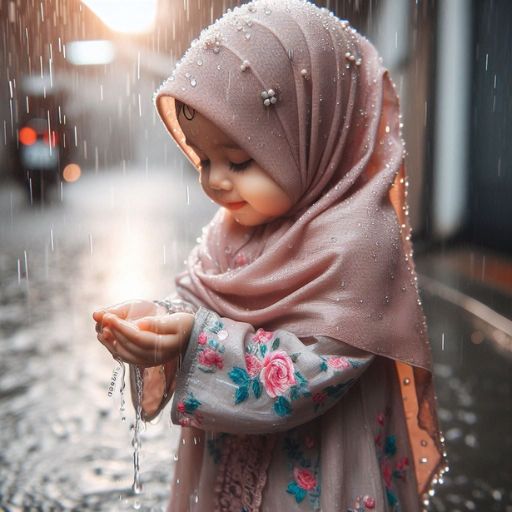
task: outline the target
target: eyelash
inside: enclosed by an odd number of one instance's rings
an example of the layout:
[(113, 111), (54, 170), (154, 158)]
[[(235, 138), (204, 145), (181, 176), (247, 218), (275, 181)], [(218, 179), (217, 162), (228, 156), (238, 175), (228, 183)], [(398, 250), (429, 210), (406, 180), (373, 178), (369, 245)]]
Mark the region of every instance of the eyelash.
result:
[[(239, 164), (233, 163), (234, 162), (229, 162), (229, 166), (231, 171), (236, 172), (241, 172), (248, 168), (252, 162), (254, 160), (250, 159), (246, 161)], [(211, 161), (207, 160), (202, 160), (200, 163), (203, 169), (208, 167)]]

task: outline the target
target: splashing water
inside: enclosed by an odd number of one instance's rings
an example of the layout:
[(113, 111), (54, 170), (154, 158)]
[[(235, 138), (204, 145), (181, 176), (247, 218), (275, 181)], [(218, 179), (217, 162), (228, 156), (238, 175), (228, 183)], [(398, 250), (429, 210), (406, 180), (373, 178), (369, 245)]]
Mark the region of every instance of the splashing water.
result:
[(120, 359), (116, 359), (120, 367), (121, 375), (119, 393), (120, 391), (120, 409), (121, 419), (124, 423), (126, 420), (126, 409), (124, 393), (125, 385), (125, 378), (126, 370), (125, 363)]
[(142, 404), (143, 382), (141, 370), (139, 367), (135, 367), (136, 402), (135, 413), (135, 422), (133, 428), (133, 434), (132, 445), (134, 449), (133, 459), (134, 469), (134, 478), (132, 488), (134, 494), (140, 494), (142, 491), (142, 485), (140, 481), (140, 463), (139, 458), (141, 443), (140, 436), (142, 412)]

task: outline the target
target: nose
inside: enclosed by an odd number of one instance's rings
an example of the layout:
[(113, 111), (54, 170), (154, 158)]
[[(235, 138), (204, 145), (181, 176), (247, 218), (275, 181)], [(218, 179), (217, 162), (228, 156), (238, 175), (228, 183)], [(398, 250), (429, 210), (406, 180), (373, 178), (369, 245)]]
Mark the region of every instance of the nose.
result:
[(220, 165), (210, 165), (210, 168), (208, 170), (208, 184), (212, 190), (221, 190), (230, 191), (232, 188), (232, 183), (226, 170)]

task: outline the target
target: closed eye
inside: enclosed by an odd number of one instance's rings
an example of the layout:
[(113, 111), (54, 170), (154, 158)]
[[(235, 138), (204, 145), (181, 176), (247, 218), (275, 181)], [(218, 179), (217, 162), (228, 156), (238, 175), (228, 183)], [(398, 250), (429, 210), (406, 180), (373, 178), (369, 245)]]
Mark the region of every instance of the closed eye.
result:
[(238, 164), (231, 162), (230, 163), (230, 169), (235, 172), (240, 172), (248, 168), (251, 164), (253, 160), (251, 159), (250, 159), (246, 161)]

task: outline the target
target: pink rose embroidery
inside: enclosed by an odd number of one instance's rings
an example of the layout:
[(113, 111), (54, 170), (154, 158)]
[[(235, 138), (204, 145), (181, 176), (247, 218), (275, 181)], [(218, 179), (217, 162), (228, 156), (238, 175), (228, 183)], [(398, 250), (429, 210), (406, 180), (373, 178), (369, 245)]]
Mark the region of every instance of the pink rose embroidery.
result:
[(364, 506), (369, 509), (374, 509), (376, 503), (374, 498), (369, 496), (364, 496), (363, 501)]
[(292, 386), (296, 384), (293, 362), (286, 352), (279, 350), (266, 355), (263, 361), (263, 367), (260, 374), (260, 378), (268, 395), (273, 398), (284, 395), (287, 390)]
[(201, 332), (198, 337), (198, 343), (201, 345), (203, 345), (207, 343), (207, 336), (205, 332)]
[(187, 417), (179, 419), (179, 422), (181, 426), (190, 426), (191, 423), (191, 419)]
[(382, 469), (382, 473), (385, 483), (386, 487), (391, 487), (392, 473), (392, 469), (391, 464), (387, 461), (383, 461), (381, 469)]
[(351, 366), (348, 360), (344, 357), (330, 357), (327, 362), (328, 366), (335, 369), (343, 369), (350, 368)]
[(207, 347), (198, 354), (198, 360), (200, 364), (206, 366), (210, 367), (215, 366), (219, 369), (223, 369), (223, 360), (222, 356), (212, 349)]
[(321, 391), (321, 392), (314, 393), (312, 398), (314, 403), (323, 403), (326, 398), (327, 398), (327, 394), (325, 392)]
[(396, 469), (399, 471), (403, 471), (409, 468), (409, 461), (408, 457), (405, 456), (400, 459), (399, 460), (396, 465)]
[(258, 358), (251, 354), (245, 354), (245, 360), (247, 371), (250, 377), (254, 377), (259, 374), (263, 366), (261, 362)]
[(311, 490), (315, 488), (316, 484), (316, 480), (312, 472), (303, 468), (299, 468), (295, 467), (293, 471), (294, 478), (297, 483), (299, 487), (305, 490)]
[(266, 331), (260, 328), (257, 331), (252, 337), (252, 340), (258, 343), (265, 343), (271, 340), (273, 336), (273, 332), (269, 331)]
[(185, 406), (185, 405), (181, 400), (177, 405), (177, 409), (180, 413), (184, 413), (186, 409)]

